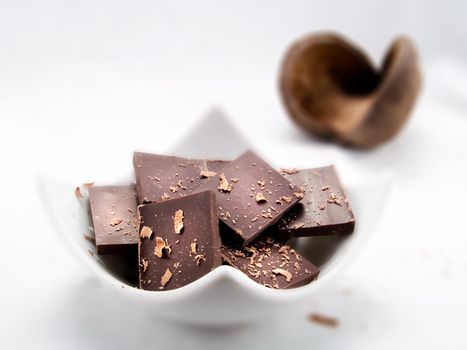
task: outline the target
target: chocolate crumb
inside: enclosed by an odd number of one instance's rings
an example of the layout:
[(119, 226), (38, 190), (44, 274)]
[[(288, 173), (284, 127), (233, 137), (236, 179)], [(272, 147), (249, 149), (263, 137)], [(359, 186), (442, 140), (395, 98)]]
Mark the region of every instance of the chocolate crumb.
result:
[(177, 186), (184, 190), (187, 190), (187, 188), (183, 185), (181, 180), (177, 182)]
[(281, 172), (286, 173), (284, 174), (292, 175), (297, 173), (300, 171), (296, 168), (280, 168)]
[(164, 201), (170, 199), (170, 197), (167, 193), (163, 193), (162, 197), (161, 195), (161, 200)]
[(280, 199), (288, 204), (289, 203), (292, 201), (292, 197), (285, 196), (281, 196)]
[(115, 227), (113, 226), (118, 226), (123, 220), (120, 218), (113, 218), (110, 223), (110, 226)]
[(300, 192), (295, 192), (294, 195), (296, 198), (302, 199), (304, 198), (304, 194)]
[(241, 236), (243, 235), (243, 230), (238, 228), (234, 230), (236, 231), (235, 232)]
[(309, 321), (328, 327), (332, 328), (336, 328), (338, 325), (338, 319), (333, 317), (331, 317), (316, 313), (311, 313), (308, 317)]
[(75, 188), (75, 197), (79, 199), (83, 198), (83, 196), (81, 192), (80, 188), (79, 186)]
[(191, 244), (191, 251), (194, 255), (197, 251), (197, 244), (198, 243), (194, 242), (192, 243)]

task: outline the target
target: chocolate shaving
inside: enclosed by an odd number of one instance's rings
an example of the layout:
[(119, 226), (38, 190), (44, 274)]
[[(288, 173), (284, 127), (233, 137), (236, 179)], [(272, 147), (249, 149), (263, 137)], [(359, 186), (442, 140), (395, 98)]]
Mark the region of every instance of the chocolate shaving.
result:
[(79, 199), (83, 198), (83, 196), (81, 192), (79, 185), (77, 188), (76, 186), (74, 193), (75, 193), (75, 197)]
[(292, 277), (292, 274), (289, 272), (281, 268), (277, 268), (272, 270), (272, 272), (275, 274), (279, 274), (285, 277), (287, 282), (290, 282)]
[(219, 175), (220, 181), (220, 183), (218, 189), (222, 192), (230, 192), (232, 189), (232, 184), (229, 184), (223, 172)]
[(333, 317), (326, 316), (321, 314), (313, 313), (311, 313), (308, 318), (310, 321), (321, 325), (333, 328), (336, 328), (338, 325), (338, 319)]
[(199, 266), (202, 262), (206, 260), (206, 258), (204, 254), (198, 254), (200, 255), (196, 255), (194, 258), (196, 261), (196, 265)]
[(143, 238), (150, 238), (152, 236), (153, 232), (151, 228), (147, 226), (143, 226), (140, 232), (140, 237)]
[(294, 195), (296, 198), (302, 199), (304, 198), (304, 194), (300, 192), (295, 192)]
[(235, 232), (241, 236), (243, 235), (243, 230), (238, 228), (234, 230), (236, 231)]
[(146, 271), (149, 265), (149, 263), (146, 259), (142, 258), (141, 263), (142, 263), (143, 271), (143, 272), (147, 272)]
[(177, 182), (177, 186), (184, 190), (187, 190), (187, 188), (183, 185), (181, 180)]
[(118, 226), (123, 220), (120, 218), (113, 218), (110, 223), (110, 226), (115, 227), (113, 226)]
[(335, 193), (331, 193), (330, 197), (327, 200), (328, 203), (331, 203), (341, 206), (341, 202), (342, 198), (339, 198)]
[(256, 193), (256, 198), (255, 196), (256, 202), (260, 203), (261, 202), (266, 202), (267, 200), (262, 193), (263, 192), (260, 192)]
[(160, 237), (156, 236), (156, 240), (155, 238), (156, 244), (154, 250), (154, 255), (160, 258), (162, 258), (162, 250), (165, 246), (165, 241)]
[(201, 178), (210, 178), (215, 177), (213, 176), (217, 175), (217, 173), (213, 171), (205, 170), (201, 170), (200, 175)]
[(168, 269), (167, 268), (164, 274), (161, 279), (161, 282), (160, 282), (163, 288), (168, 282), (169, 282), (172, 277), (172, 274), (170, 270)]
[(182, 210), (180, 209), (175, 212), (174, 221), (174, 229), (176, 234), (180, 234), (184, 226), (183, 222), (184, 216), (184, 214)]
[(286, 173), (284, 174), (292, 175), (297, 173), (300, 171), (296, 168), (280, 168), (281, 172)]

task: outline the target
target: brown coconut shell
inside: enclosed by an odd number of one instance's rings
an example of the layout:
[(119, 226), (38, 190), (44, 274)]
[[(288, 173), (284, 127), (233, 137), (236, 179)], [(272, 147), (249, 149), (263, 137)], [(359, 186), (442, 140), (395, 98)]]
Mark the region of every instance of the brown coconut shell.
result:
[(396, 38), (385, 56), (381, 70), (377, 70), (362, 50), (348, 40), (334, 33), (320, 33), (307, 36), (297, 41), (288, 49), (283, 62), (280, 77), (280, 88), (284, 103), (292, 119), (300, 126), (311, 133), (320, 137), (328, 138), (347, 145), (364, 148), (370, 148), (380, 145), (395, 136), (405, 124), (416, 101), (421, 85), (421, 74), (417, 52), (413, 44), (408, 38), (402, 37)]

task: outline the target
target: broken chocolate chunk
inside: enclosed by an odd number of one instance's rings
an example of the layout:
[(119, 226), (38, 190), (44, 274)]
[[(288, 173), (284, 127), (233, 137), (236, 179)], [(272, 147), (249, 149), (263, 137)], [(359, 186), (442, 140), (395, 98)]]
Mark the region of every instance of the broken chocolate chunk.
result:
[(208, 180), (212, 172), (216, 173), (229, 162), (225, 161), (215, 160), (186, 159), (178, 157), (138, 152), (134, 152), (133, 161), (135, 171), (136, 183), (138, 198), (140, 204), (154, 202), (158, 202), (184, 196), (191, 193), (203, 183)]
[(339, 181), (334, 165), (324, 167), (311, 169), (304, 169), (292, 174), (285, 172), (281, 173), (285, 178), (303, 190), (303, 199), (279, 221), (278, 227), (285, 238), (294, 237), (339, 234), (349, 234), (353, 232), (355, 224), (354, 216), (347, 197)]
[(269, 237), (260, 237), (247, 247), (242, 248), (240, 247), (236, 248), (223, 245), (221, 248), (223, 260), (228, 264), (243, 272), (249, 277), (258, 283), (270, 288), (279, 289), (295, 288), (306, 284), (316, 279), (319, 273), (319, 269), (310, 262), (300, 255), (291, 247)]
[(136, 249), (139, 234), (136, 213), (137, 202), (136, 197), (136, 191), (134, 186), (94, 186), (89, 189), (89, 196), (92, 218), (94, 227), (97, 251), (98, 254), (118, 254), (127, 252), (130, 249)]
[[(140, 288), (148, 290), (167, 290), (179, 288), (200, 278), (221, 264), (220, 241), (218, 222), (216, 210), (215, 194), (209, 190), (168, 201), (143, 205), (138, 207), (141, 222), (140, 228), (149, 227), (153, 232), (152, 238), (141, 239), (139, 249), (140, 271)], [(178, 234), (174, 228), (174, 219), (179, 212), (183, 214), (183, 227), (182, 234)]]
[[(217, 203), (217, 212), (220, 219), (231, 228), (231, 234), (235, 236), (246, 245), (256, 238), (261, 232), (272, 225), (300, 199), (293, 194), (301, 192), (270, 166), (253, 152), (248, 151), (235, 160), (229, 163), (216, 175), (199, 187), (196, 191), (212, 190), (216, 193)], [(281, 202), (280, 198), (288, 198)]]

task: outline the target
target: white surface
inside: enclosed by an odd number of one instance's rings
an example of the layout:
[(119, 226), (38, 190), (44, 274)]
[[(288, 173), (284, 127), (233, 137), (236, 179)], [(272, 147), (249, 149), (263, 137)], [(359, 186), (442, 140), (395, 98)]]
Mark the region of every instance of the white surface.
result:
[[(280, 5), (267, 2), (225, 2), (223, 7), (205, 2), (187, 7), (150, 2), (128, 5), (118, 2), (38, 2), (4, 1), (0, 2), (0, 147), (2, 194), (0, 233), (2, 241), (0, 259), (2, 279), (0, 299), (0, 336), (2, 348), (81, 349), (133, 347), (136, 342), (152, 345), (155, 337), (161, 345), (219, 348), (219, 344), (237, 349), (243, 346), (262, 348), (269, 343), (281, 346), (359, 349), (420, 347), (462, 349), (467, 347), (464, 331), (467, 320), (467, 279), (466, 230), (464, 226), (467, 168), (466, 67), (460, 63), (466, 52), (465, 2), (432, 3), (420, 9), (421, 2), (346, 3), (288, 2)], [(133, 148), (162, 150), (177, 143), (212, 105), (220, 105), (235, 119), (235, 124), (263, 152), (277, 155), (277, 163), (293, 162), (297, 166), (334, 163), (377, 171), (388, 166), (396, 175), (395, 187), (381, 222), (366, 249), (334, 283), (309, 300), (301, 309), (275, 322), (267, 321), (262, 328), (220, 330), (187, 328), (156, 319), (157, 326), (133, 324), (139, 315), (129, 313), (120, 321), (117, 307), (103, 303), (109, 315), (107, 324), (97, 324), (94, 314), (85, 308), (101, 286), (59, 244), (35, 194), (35, 174), (46, 171), (66, 173), (71, 184), (85, 182), (90, 169), (105, 168), (108, 173), (125, 174), (131, 164), (120, 159), (130, 159)], [(425, 62), (425, 90), (411, 121), (397, 140), (373, 152), (355, 152), (310, 141), (287, 120), (276, 92), (276, 73), (282, 52), (290, 41), (304, 32), (325, 28), (343, 29), (378, 59), (392, 34), (403, 31), (411, 33), (419, 43)], [(340, 318), (338, 329), (321, 328), (305, 320), (311, 310)]]

